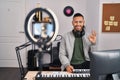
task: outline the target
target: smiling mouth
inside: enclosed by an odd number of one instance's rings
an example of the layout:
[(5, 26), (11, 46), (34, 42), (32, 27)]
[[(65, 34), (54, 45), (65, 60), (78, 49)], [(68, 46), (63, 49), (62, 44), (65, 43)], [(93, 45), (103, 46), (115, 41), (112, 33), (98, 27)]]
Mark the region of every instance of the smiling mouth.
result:
[(80, 26), (76, 26), (76, 28), (83, 28)]
[(75, 29), (77, 30), (81, 30), (83, 28), (80, 26), (76, 26)]

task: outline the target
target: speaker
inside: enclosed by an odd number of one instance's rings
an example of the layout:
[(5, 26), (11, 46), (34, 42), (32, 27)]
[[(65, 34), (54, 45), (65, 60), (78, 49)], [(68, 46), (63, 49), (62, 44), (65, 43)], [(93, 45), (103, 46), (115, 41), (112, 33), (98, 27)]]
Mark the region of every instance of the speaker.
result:
[(58, 42), (56, 47), (53, 47), (52, 50), (52, 64), (51, 62), (50, 66), (59, 67), (61, 66), (61, 63), (59, 59), (59, 50), (60, 42)]
[(27, 65), (27, 69), (30, 70), (38, 70), (38, 68), (36, 66), (36, 61), (35, 56), (38, 52), (38, 50), (29, 50), (28, 52)]

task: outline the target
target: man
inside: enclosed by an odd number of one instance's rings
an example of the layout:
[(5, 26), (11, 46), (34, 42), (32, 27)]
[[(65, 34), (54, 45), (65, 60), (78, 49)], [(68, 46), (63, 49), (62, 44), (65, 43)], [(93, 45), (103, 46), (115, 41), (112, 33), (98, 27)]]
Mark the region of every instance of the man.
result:
[(69, 32), (68, 32), (64, 35), (60, 44), (59, 57), (60, 60), (62, 65), (61, 68), (61, 70), (66, 70), (68, 72), (73, 72), (74, 67), (76, 69), (85, 68), (89, 68), (89, 63), (90, 59), (89, 58), (89, 54), (88, 54), (90, 49), (92, 49), (92, 46), (95, 45), (96, 41), (96, 32), (94, 31), (92, 31), (90, 35), (87, 35), (86, 31), (85, 33), (85, 29), (84, 22), (85, 24), (84, 17), (82, 14), (78, 13), (77, 13), (73, 16), (73, 20), (72, 22), (73, 26), (73, 30)]

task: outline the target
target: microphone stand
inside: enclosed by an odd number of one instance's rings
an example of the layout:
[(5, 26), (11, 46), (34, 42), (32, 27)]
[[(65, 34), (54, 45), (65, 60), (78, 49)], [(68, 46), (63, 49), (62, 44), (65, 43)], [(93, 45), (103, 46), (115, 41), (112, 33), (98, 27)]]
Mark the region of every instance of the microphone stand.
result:
[[(19, 46), (18, 46), (15, 48), (18, 62), (21, 76), (21, 80), (23, 80), (23, 78), (24, 78), (26, 73), (24, 68), (22, 62), (20, 54), (20, 50), (21, 50), (31, 45), (32, 44), (29, 40), (29, 42), (27, 42)], [(40, 47), (37, 54), (35, 55), (38, 59), (38, 63), (39, 71), (36, 76), (36, 78), (37, 80), (41, 80), (41, 76), (42, 66), (42, 58), (43, 52), (44, 52), (42, 47), (38, 46)]]
[(20, 50), (21, 50), (31, 45), (32, 43), (29, 42), (31, 41), (27, 42), (19, 46), (18, 46), (15, 48), (18, 61), (20, 72), (21, 76), (21, 80), (23, 79), (25, 75), (25, 71), (23, 66), (20, 54)]

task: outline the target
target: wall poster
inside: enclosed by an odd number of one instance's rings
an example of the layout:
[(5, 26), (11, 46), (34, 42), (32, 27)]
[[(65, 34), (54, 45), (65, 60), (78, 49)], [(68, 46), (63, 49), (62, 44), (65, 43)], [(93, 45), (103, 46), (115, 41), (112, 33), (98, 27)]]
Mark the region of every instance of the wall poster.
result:
[(110, 4), (103, 4), (103, 8), (102, 21), (102, 32), (120, 32), (120, 3), (112, 3)]

